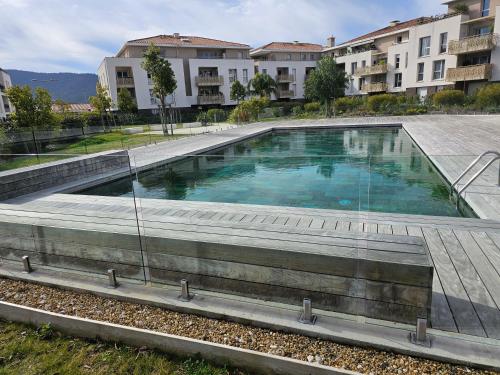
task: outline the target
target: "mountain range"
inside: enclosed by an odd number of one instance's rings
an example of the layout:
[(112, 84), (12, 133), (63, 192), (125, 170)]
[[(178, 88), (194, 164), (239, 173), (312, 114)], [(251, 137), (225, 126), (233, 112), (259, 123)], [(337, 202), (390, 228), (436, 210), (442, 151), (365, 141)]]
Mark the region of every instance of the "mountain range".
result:
[(42, 87), (48, 90), (51, 95), (53, 100), (60, 99), (69, 103), (88, 103), (88, 98), (96, 93), (97, 74), (87, 73), (43, 73), (19, 70), (6, 70), (10, 75), (13, 85), (19, 85), (21, 86), (28, 85), (33, 88)]

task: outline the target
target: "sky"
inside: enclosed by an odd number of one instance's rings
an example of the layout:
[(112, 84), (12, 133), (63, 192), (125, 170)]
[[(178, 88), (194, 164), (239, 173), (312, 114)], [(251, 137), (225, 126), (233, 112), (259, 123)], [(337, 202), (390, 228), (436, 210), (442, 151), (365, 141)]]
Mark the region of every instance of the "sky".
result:
[(445, 9), (439, 0), (185, 0), (0, 0), (0, 67), (7, 69), (17, 69), (41, 72), (95, 72), (104, 57), (115, 55), (125, 41), (161, 34), (195, 35), (243, 43), (256, 47), (272, 41), (297, 41), (325, 44), (327, 36), (334, 35), (338, 43), (388, 25), (391, 20), (402, 20), (444, 13)]

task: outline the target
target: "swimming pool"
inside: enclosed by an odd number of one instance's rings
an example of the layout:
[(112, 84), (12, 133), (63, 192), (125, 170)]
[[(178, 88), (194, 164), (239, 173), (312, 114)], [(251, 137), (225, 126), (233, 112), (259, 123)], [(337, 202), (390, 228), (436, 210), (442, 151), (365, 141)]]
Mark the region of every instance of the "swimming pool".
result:
[[(202, 155), (188, 157), (176, 162), (139, 173), (138, 178), (133, 180), (134, 192), (138, 198), (165, 199), (301, 207), (359, 211), (367, 211), (445, 216), (474, 216), (471, 212), (460, 212), (448, 198), (448, 185), (429, 160), (415, 144), (403, 129), (395, 127), (379, 128), (282, 130), (270, 132)], [(80, 194), (114, 196), (132, 196), (132, 186), (128, 177), (78, 192)]]

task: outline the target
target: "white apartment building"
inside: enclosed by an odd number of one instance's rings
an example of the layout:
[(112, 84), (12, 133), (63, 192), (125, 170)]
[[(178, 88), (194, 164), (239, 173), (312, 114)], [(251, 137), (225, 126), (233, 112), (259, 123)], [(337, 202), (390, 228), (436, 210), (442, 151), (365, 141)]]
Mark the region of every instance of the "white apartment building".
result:
[(238, 79), (245, 87), (254, 75), (253, 61), (250, 57), (250, 46), (243, 44), (193, 36), (183, 36), (176, 33), (172, 35), (162, 35), (129, 41), (122, 47), (115, 57), (105, 57), (98, 69), (99, 82), (107, 88), (116, 107), (118, 90), (122, 88), (128, 89), (136, 100), (138, 108), (142, 110), (154, 110), (158, 108), (157, 102), (152, 93), (152, 85), (147, 73), (141, 66), (143, 55), (151, 42), (160, 48), (161, 54), (170, 62), (177, 81), (177, 88), (172, 96), (168, 101), (175, 107), (179, 108), (236, 105), (230, 98), (230, 89), (233, 82)]
[(13, 112), (13, 108), (6, 95), (5, 92), (6, 89), (12, 86), (11, 79), (8, 73), (4, 70), (0, 68), (0, 121), (5, 120), (10, 113)]
[(278, 87), (275, 94), (272, 95), (272, 99), (304, 99), (304, 84), (310, 71), (316, 67), (316, 62), (320, 59), (323, 46), (317, 44), (296, 42), (273, 42), (252, 50), (249, 55), (254, 59), (256, 71), (267, 74), (273, 78), (276, 82)]
[[(394, 21), (384, 28), (364, 35), (338, 45), (334, 44), (334, 38), (329, 38), (329, 44), (322, 53), (334, 56), (350, 77), (350, 83), (345, 95), (363, 95), (386, 92), (393, 93), (405, 92), (411, 95), (426, 96), (447, 87), (464, 90), (468, 94), (472, 93), (487, 82), (500, 81), (500, 47), (496, 48), (500, 31), (500, 18), (495, 15), (500, 13), (500, 0), (453, 0), (444, 2), (448, 7), (448, 13), (441, 16), (419, 18), (404, 22)], [(460, 9), (467, 5), (468, 10)]]

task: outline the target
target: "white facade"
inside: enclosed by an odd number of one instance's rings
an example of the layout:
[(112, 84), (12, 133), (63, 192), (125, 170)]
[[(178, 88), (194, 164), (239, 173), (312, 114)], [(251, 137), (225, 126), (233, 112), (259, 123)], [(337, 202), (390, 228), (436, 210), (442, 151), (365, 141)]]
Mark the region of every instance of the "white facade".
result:
[(13, 108), (6, 95), (5, 92), (6, 89), (12, 86), (11, 79), (8, 73), (0, 68), (0, 120), (5, 120), (10, 113), (13, 112)]
[[(278, 75), (278, 69), (286, 69), (289, 75), (293, 76), (294, 80), (289, 83), (289, 89), (294, 93), (289, 99), (304, 99), (304, 85), (306, 78), (306, 74), (307, 70), (316, 67), (316, 61), (256, 61), (256, 67), (260, 73), (266, 73), (274, 79), (276, 80)], [(273, 94), (271, 99), (276, 100), (277, 98), (275, 94)]]

